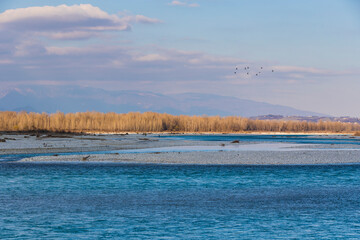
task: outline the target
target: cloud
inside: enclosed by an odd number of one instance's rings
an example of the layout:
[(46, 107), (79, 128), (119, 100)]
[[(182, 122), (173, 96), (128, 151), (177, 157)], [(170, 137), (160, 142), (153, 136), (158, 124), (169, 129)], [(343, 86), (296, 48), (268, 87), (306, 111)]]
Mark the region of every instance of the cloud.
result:
[(130, 30), (133, 23), (152, 24), (161, 22), (160, 20), (141, 15), (137, 15), (133, 16), (129, 15), (122, 16), (113, 14), (109, 14), (97, 7), (87, 4), (67, 6), (69, 5), (33, 7), (13, 9), (7, 10), (0, 14), (0, 31), (12, 32), (37, 35), (59, 40), (64, 40), (85, 39), (97, 36), (100, 32), (107, 31), (123, 31)]
[(14, 53), (13, 53), (15, 57), (36, 56), (42, 55), (46, 53), (46, 49), (45, 48), (41, 43), (41, 42), (31, 39), (26, 39), (24, 40), (15, 46), (14, 51)]
[(290, 66), (283, 65), (279, 65), (277, 66), (273, 66), (268, 68), (275, 70), (275, 72), (282, 74), (284, 77), (288, 77), (296, 79), (303, 79), (311, 77), (331, 77), (340, 76), (351, 75), (355, 74), (355, 72), (347, 71), (336, 71), (327, 69), (323, 69), (310, 67)]
[(69, 32), (55, 32), (42, 34), (45, 36), (52, 39), (59, 40), (79, 40), (86, 39), (97, 36), (98, 34), (93, 32), (79, 31), (73, 31)]
[(12, 64), (13, 62), (13, 60), (7, 59), (0, 59), (0, 64)]
[[(206, 54), (201, 52), (191, 51), (185, 51), (173, 49), (158, 48), (153, 46), (150, 48), (136, 48), (116, 46), (108, 46), (92, 45), (94, 46), (80, 47), (67, 47), (49, 46), (45, 47), (47, 56), (56, 56), (69, 59), (69, 61), (76, 61), (76, 56), (82, 59), (80, 63), (92, 58), (101, 59), (101, 58), (108, 59), (107, 63), (109, 63), (108, 67), (112, 67), (113, 65), (122, 66), (126, 65), (130, 66), (141, 65), (143, 69), (148, 68), (154, 71), (170, 67), (171, 68), (178, 68), (201, 69), (203, 70), (211, 68), (227, 69), (231, 66), (233, 66), (235, 62), (239, 62), (239, 59), (216, 56)], [(101, 66), (106, 66), (106, 62), (99, 62)], [(152, 67), (156, 64), (156, 68)]]
[(137, 15), (133, 16), (125, 16), (124, 15), (123, 20), (126, 20), (128, 22), (133, 22), (137, 23), (150, 24), (161, 23), (162, 21), (158, 19), (147, 17), (143, 15)]
[(164, 61), (169, 60), (169, 58), (165, 56), (163, 56), (159, 54), (150, 54), (141, 56), (135, 58), (136, 61), (145, 62), (160, 61)]
[(75, 47), (64, 47), (48, 46), (50, 47), (46, 47), (46, 53), (49, 55), (57, 55), (61, 56), (68, 55), (88, 54), (92, 49)]
[(18, 50), (16, 58), (0, 58), (3, 59), (16, 60), (9, 65), (0, 65), (0, 70), (4, 75), (0, 78), (0, 82), (8, 80), (5, 76), (11, 76), (12, 79), (19, 82), (25, 79), (30, 82), (39, 80), (56, 81), (78, 81), (82, 80), (95, 81), (114, 81), (115, 85), (120, 83), (127, 84), (131, 82), (133, 84), (145, 81), (157, 82), (194, 81), (198, 80), (209, 81), (214, 81), (229, 71), (228, 66), (233, 66), (232, 60), (209, 55), (201, 52), (187, 51), (182, 51), (174, 49), (165, 49), (154, 46), (148, 47), (135, 47), (115, 45), (105, 45), (101, 44), (93, 45), (80, 46), (33, 45), (24, 43)]
[(319, 74), (328, 74), (331, 72), (324, 70), (315, 68), (311, 68), (294, 66), (273, 66), (273, 69), (279, 72), (290, 73), (302, 73)]
[[(280, 87), (287, 81), (304, 81), (304, 79), (321, 79), (316, 77), (332, 73), (326, 70), (293, 66), (265, 66), (269, 73), (264, 74), (262, 78), (249, 77), (238, 79), (233, 74), (235, 64), (257, 65), (245, 60), (214, 55), (196, 51), (183, 51), (175, 49), (166, 49), (159, 46), (145, 46), (126, 44), (115, 38), (103, 38), (96, 44), (89, 42), (83, 44), (71, 43), (61, 44), (61, 40), (81, 40), (99, 36), (105, 33), (111, 35), (108, 31), (125, 31), (131, 29), (132, 24), (156, 24), (162, 21), (142, 15), (136, 15), (128, 13), (109, 14), (101, 9), (88, 4), (70, 6), (64, 5), (53, 7), (47, 6), (8, 10), (0, 14), (0, 73), (1, 71), (0, 82), (37, 82), (41, 81), (62, 82), (93, 82), (101, 86), (106, 82), (115, 87), (120, 88), (124, 86), (136, 86), (142, 83), (148, 83), (147, 87), (160, 87), (166, 91), (172, 86), (198, 83), (198, 85), (224, 84), (230, 87), (239, 85), (246, 86), (258, 84), (272, 84)], [(189, 2), (172, 1), (172, 5), (190, 6)], [(47, 41), (47, 38), (59, 40), (55, 42)], [(271, 69), (276, 70), (273, 75)]]
[[(0, 66), (0, 91), (4, 86), (39, 85), (45, 84), (90, 86), (112, 90), (139, 90), (165, 93), (196, 92), (209, 92), (250, 98), (257, 95), (260, 99), (279, 94), (275, 91), (289, 91), (293, 89), (311, 89), (321, 81), (330, 82), (334, 78), (318, 74), (327, 70), (294, 66), (274, 66), (250, 62), (240, 59), (230, 58), (208, 54), (198, 51), (185, 51), (174, 49), (168, 49), (153, 45), (145, 46), (94, 44), (95, 45), (73, 46), (44, 45), (45, 51), (40, 47), (28, 57), (24, 55), (19, 55), (15, 59), (0, 57), (5, 60)], [(241, 76), (233, 74), (235, 66), (241, 64), (252, 67), (263, 66), (265, 74), (259, 77), (253, 76)], [(34, 46), (24, 44), (21, 51), (27, 52), (27, 47), (31, 48)], [(276, 72), (271, 72), (272, 67)]]
[(33, 7), (13, 9), (8, 10), (0, 14), (0, 27), (3, 28), (30, 31), (56, 31), (94, 30), (128, 30), (130, 27), (129, 23), (120, 18), (116, 15), (110, 15), (99, 8), (88, 4), (82, 4), (76, 5), (69, 6), (65, 5), (53, 6)]
[(84, 40), (97, 37), (103, 37), (105, 32), (110, 35), (109, 31), (125, 31), (130, 30), (133, 24), (151, 24), (160, 23), (160, 20), (142, 15), (120, 14), (109, 14), (97, 7), (87, 4), (67, 6), (67, 5), (34, 7), (11, 9), (4, 12), (0, 13), (0, 58), (10, 59), (13, 57), (21, 57), (35, 55), (35, 56), (48, 54), (50, 52), (46, 48), (47, 39), (60, 40), (58, 41), (71, 40)]
[(200, 5), (196, 3), (192, 3), (184, 2), (175, 0), (170, 3), (168, 4), (174, 6), (178, 6), (193, 7), (199, 7)]

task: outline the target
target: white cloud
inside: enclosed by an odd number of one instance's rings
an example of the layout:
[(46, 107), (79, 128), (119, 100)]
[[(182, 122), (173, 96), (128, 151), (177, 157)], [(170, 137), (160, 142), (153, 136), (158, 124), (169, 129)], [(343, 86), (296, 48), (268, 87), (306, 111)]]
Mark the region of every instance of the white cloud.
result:
[(176, 1), (171, 1), (173, 2), (169, 3), (169, 5), (182, 6), (186, 4), (184, 2)]
[(156, 23), (160, 23), (163, 22), (157, 19), (151, 18), (141, 15), (136, 15), (130, 18), (130, 19), (134, 21), (135, 22), (139, 23), (152, 24)]
[(194, 7), (199, 7), (200, 5), (196, 3), (192, 3), (184, 2), (176, 0), (175, 0), (170, 3), (169, 4), (169, 5), (178, 6)]
[(71, 55), (78, 54), (83, 54), (88, 52), (88, 49), (84, 48), (72, 47), (61, 47), (49, 46), (51, 47), (46, 47), (46, 53), (49, 55), (58, 55), (62, 56), (64, 55), (68, 55), (73, 54)]
[(54, 39), (63, 40), (84, 39), (96, 36), (99, 32), (106, 31), (123, 31), (130, 30), (133, 23), (151, 24), (161, 22), (160, 20), (141, 15), (130, 15), (122, 16), (113, 14), (109, 14), (97, 7), (87, 4), (69, 6), (65, 5), (21, 8), (8, 10), (0, 14), (0, 31), (4, 30), (8, 32), (15, 32), (19, 34), (23, 33), (44, 36)]
[(120, 18), (116, 15), (111, 15), (103, 11), (99, 8), (88, 4), (82, 4), (78, 5), (69, 6), (65, 5), (53, 6), (33, 7), (13, 9), (8, 10), (0, 14), (0, 28), (8, 28), (23, 29), (27, 31), (42, 31), (65, 30), (71, 31), (78, 30), (126, 30), (130, 28), (129, 23)]
[(97, 7), (87, 4), (69, 6), (65, 5), (53, 6), (31, 7), (6, 10), (5, 12), (0, 13), (0, 59), (12, 59), (12, 57), (18, 57), (48, 55), (64, 55), (69, 54), (63, 49), (58, 49), (46, 46), (46, 38), (58, 40), (83, 40), (98, 37), (104, 37), (104, 33), (109, 34), (107, 31), (123, 31), (131, 29), (131, 25), (136, 23), (145, 24), (151, 24), (160, 23), (160, 20), (141, 15), (121, 14), (110, 14)]
[(102, 46), (97, 46), (77, 47), (63, 47), (49, 46), (44, 49), (46, 49), (46, 53), (47, 55), (68, 56), (75, 56), (75, 55), (84, 57), (96, 54), (100, 56), (101, 55), (105, 57), (113, 56), (113, 54), (117, 54), (123, 51), (124, 51), (121, 47), (117, 47), (109, 46), (108, 47)]
[(146, 55), (138, 57), (135, 58), (136, 61), (146, 62), (157, 61), (164, 61), (169, 60), (169, 58), (165, 56), (158, 54), (150, 54)]
[(87, 39), (98, 35), (98, 34), (93, 32), (79, 31), (73, 31), (69, 32), (58, 32), (46, 33), (43, 35), (52, 39), (61, 40), (74, 40)]
[(300, 73), (317, 74), (328, 74), (331, 72), (324, 70), (315, 68), (311, 68), (294, 66), (274, 66), (271, 68), (278, 72), (291, 73)]

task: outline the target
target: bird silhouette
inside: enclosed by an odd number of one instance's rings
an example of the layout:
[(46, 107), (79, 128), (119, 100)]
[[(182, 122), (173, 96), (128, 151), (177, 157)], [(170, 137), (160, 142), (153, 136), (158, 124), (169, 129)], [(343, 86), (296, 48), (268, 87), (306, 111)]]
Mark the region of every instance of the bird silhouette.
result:
[[(238, 76), (238, 77), (242, 77), (244, 74), (245, 76), (249, 75), (249, 77), (254, 76), (262, 76), (262, 75), (266, 76), (267, 71), (266, 70), (265, 71), (263, 66), (258, 67), (260, 68), (254, 67), (252, 65), (252, 69), (257, 69), (253, 71), (251, 70), (250, 72), (250, 66), (245, 66), (244, 68), (244, 72), (239, 71), (240, 68), (241, 70), (241, 65), (239, 68), (238, 64), (235, 68), (234, 74)], [(272, 69), (271, 71), (273, 74), (274, 70), (274, 69)], [(253, 72), (254, 75), (250, 74)], [(255, 71), (257, 70), (258, 72)]]

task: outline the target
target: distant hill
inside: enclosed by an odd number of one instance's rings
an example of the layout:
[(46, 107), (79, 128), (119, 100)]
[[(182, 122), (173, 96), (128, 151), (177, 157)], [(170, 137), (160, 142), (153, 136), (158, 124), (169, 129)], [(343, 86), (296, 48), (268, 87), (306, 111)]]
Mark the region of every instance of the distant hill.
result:
[(229, 116), (233, 115), (247, 117), (272, 114), (276, 115), (293, 116), (327, 116), (324, 114), (300, 110), (294, 108), (232, 97), (210, 94), (188, 93), (183, 94), (167, 95), (150, 92), (140, 91), (107, 91), (102, 89), (73, 86), (32, 86), (13, 89), (2, 93), (0, 100), (0, 111), (22, 111), (43, 112), (52, 113), (57, 111), (66, 112), (78, 112), (91, 111), (125, 113), (133, 111), (144, 112), (149, 111), (179, 115), (212, 115)]
[(356, 118), (347, 116), (338, 117), (324, 116), (289, 116), (275, 115), (269, 114), (271, 115), (264, 115), (260, 116), (250, 117), (251, 119), (266, 120), (271, 120), (292, 121), (301, 121), (312, 122), (327, 121), (336, 122), (351, 123), (355, 123), (360, 124), (360, 118)]

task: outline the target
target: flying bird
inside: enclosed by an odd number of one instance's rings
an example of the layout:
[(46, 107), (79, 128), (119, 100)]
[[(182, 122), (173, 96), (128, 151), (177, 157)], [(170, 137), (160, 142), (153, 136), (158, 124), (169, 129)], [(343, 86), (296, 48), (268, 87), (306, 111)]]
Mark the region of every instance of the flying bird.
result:
[[(255, 71), (254, 74), (256, 75), (251, 75), (250, 72), (250, 66), (245, 66), (244, 69), (245, 70), (244, 74), (243, 72), (239, 72), (239, 69), (241, 69), (241, 66), (235, 66), (235, 69), (234, 74), (240, 77), (243, 75), (241, 74), (243, 74), (246, 76), (247, 75), (249, 75), (249, 77), (254, 76), (259, 76), (265, 74), (264, 76), (266, 76), (267, 71), (263, 72), (262, 70), (265, 68), (262, 66), (260, 66), (260, 68), (257, 73)], [(271, 72), (274, 72), (274, 69), (272, 69)], [(245, 75), (245, 74), (246, 73), (246, 75)]]

